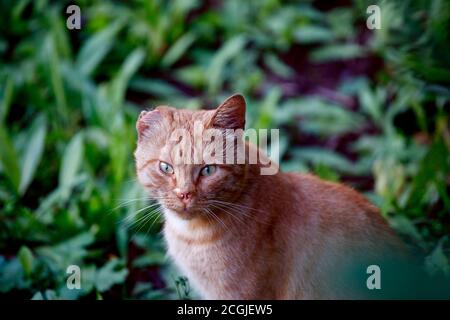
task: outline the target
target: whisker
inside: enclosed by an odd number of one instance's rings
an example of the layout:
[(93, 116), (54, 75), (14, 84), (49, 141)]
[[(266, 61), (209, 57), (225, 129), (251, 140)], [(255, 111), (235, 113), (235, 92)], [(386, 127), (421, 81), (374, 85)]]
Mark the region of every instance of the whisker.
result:
[(212, 202), (211, 205), (214, 205), (218, 207), (223, 209), (227, 209), (231, 210), (235, 213), (236, 213), (245, 217), (252, 217), (249, 214), (244, 211), (238, 210), (241, 209), (236, 207), (230, 206), (225, 204)]
[(214, 216), (216, 220), (217, 221), (223, 226), (225, 230), (229, 231), (229, 229), (226, 225), (213, 211), (206, 207), (205, 209), (212, 214), (213, 218)]
[(260, 219), (259, 220), (257, 215), (252, 215), (244, 210), (248, 210), (253, 209), (253, 211), (263, 212), (262, 210), (254, 209), (246, 206), (219, 200), (212, 199), (208, 201), (210, 205), (214, 204), (214, 205), (219, 207), (222, 210), (230, 214), (233, 214), (229, 211), (233, 211), (236, 215), (237, 213), (242, 220), (242, 216), (243, 217), (257, 221), (259, 223), (267, 224), (268, 222)]
[(131, 199), (123, 200), (125, 201), (119, 203), (117, 206), (112, 209), (111, 210), (111, 211), (115, 211), (116, 210), (126, 206), (131, 203), (140, 201), (145, 200), (149, 200), (152, 198), (147, 197), (144, 197), (140, 198)]
[(260, 212), (264, 212), (263, 210), (257, 209), (247, 206), (240, 204), (224, 201), (213, 199), (209, 200), (212, 202), (224, 204), (228, 206), (232, 206), (238, 208), (246, 209), (250, 211)]
[(213, 216), (211, 211), (207, 210), (207, 208), (203, 208), (202, 210), (205, 214), (206, 213), (207, 216), (209, 221), (211, 221), (210, 218), (214, 219), (212, 220), (215, 221), (217, 222), (218, 220), (217, 221), (217, 217)]
[(161, 218), (162, 214), (162, 212), (158, 210), (154, 216), (154, 218), (146, 233), (146, 237), (153, 226), (156, 222), (157, 221)]
[(228, 214), (239, 223), (241, 223), (246, 222), (240, 216), (241, 212), (235, 211), (230, 211), (228, 210), (233, 208), (227, 208), (221, 207), (217, 205), (213, 204), (210, 204), (212, 207), (220, 210), (223, 211)]
[(142, 216), (140, 217), (135, 221), (131, 221), (127, 222), (128, 226), (131, 227), (134, 225), (139, 224), (146, 219), (149, 215), (151, 216), (153, 215), (155, 211), (153, 210), (151, 211), (146, 213)]
[(155, 214), (159, 213), (158, 209), (157, 211), (152, 211), (152, 212), (145, 215), (143, 220), (142, 220), (140, 225), (138, 229), (134, 234), (131, 240), (134, 240), (137, 234), (139, 234), (139, 232), (148, 222)]
[(159, 203), (154, 203), (147, 206), (138, 210), (132, 214), (128, 215), (119, 222), (125, 222), (135, 217), (141, 212), (149, 209), (153, 209), (154, 207), (159, 206)]

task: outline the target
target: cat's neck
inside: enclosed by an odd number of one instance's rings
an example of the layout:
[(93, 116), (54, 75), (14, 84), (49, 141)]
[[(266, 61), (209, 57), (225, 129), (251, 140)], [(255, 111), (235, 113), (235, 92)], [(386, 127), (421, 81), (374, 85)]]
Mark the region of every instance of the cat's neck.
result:
[(175, 212), (169, 209), (165, 209), (165, 220), (164, 231), (179, 241), (191, 243), (204, 243), (217, 240), (223, 237), (226, 233), (226, 230), (229, 233), (231, 229), (226, 225), (227, 221), (222, 220), (223, 225), (218, 221), (202, 217), (197, 217), (190, 219), (185, 219), (181, 217)]

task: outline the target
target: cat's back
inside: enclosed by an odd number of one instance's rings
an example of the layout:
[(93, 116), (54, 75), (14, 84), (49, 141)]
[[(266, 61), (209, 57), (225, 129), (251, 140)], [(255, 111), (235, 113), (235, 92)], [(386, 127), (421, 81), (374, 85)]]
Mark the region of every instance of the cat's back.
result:
[(373, 263), (382, 263), (385, 256), (403, 249), (400, 241), (389, 227), (377, 208), (368, 201), (364, 196), (352, 189), (343, 185), (322, 180), (310, 174), (288, 173), (282, 173), (280, 178), (284, 180), (286, 187), (290, 189), (293, 201), (289, 216), (281, 222), (282, 233), (289, 235), (287, 243), (291, 253), (292, 277), (291, 283), (296, 284), (289, 287), (287, 296), (293, 298), (347, 298), (360, 294), (354, 292), (353, 283), (343, 276), (336, 278), (336, 274), (344, 275), (355, 268), (359, 268), (366, 265), (366, 261)]
[[(298, 201), (301, 206), (307, 206), (308, 212), (317, 215), (324, 215), (337, 220), (345, 220), (349, 219), (353, 220), (366, 219), (365, 217), (377, 220), (384, 224), (384, 220), (380, 215), (378, 208), (369, 202), (363, 195), (349, 187), (342, 184), (326, 181), (319, 178), (311, 174), (305, 173), (283, 173), (284, 178), (288, 183), (294, 195), (295, 201)], [(335, 215), (339, 213), (339, 216)]]
[(336, 243), (341, 243), (345, 246), (378, 246), (384, 243), (388, 245), (397, 245), (398, 240), (377, 207), (369, 202), (364, 196), (351, 188), (344, 185), (323, 180), (311, 174), (299, 173), (282, 173), (283, 177), (292, 191), (292, 198), (294, 210), (292, 219), (303, 226), (299, 232), (311, 233), (313, 237)]

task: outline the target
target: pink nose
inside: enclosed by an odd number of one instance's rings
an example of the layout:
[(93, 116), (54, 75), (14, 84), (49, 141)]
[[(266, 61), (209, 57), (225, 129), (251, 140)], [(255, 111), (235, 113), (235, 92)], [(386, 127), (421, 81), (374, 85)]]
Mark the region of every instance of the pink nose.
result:
[(184, 202), (188, 202), (192, 197), (192, 193), (190, 192), (177, 192), (176, 194), (178, 198), (184, 201)]

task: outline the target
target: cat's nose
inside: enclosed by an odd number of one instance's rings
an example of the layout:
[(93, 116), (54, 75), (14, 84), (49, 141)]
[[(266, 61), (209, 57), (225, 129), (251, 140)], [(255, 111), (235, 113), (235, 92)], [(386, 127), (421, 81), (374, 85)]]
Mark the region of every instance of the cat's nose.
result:
[(178, 198), (184, 202), (188, 202), (192, 197), (192, 192), (187, 191), (187, 192), (180, 191), (176, 191), (176, 194)]

